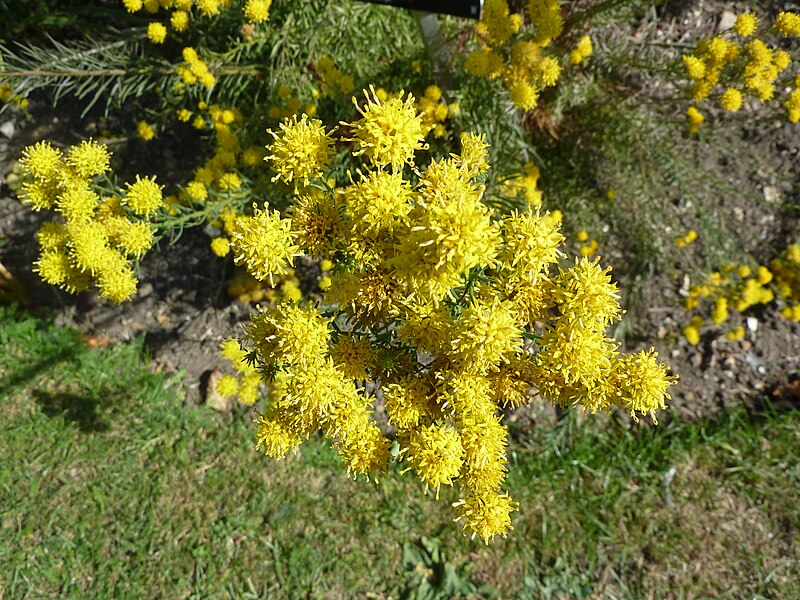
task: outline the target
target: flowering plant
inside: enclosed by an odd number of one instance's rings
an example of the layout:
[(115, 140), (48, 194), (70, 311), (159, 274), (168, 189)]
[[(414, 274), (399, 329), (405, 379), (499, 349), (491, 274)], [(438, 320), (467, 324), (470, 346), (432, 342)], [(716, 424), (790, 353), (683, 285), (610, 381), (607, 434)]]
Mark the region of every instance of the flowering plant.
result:
[[(489, 168), (486, 142), (481, 135), (462, 134), (460, 152), (418, 168), (414, 156), (424, 148), (425, 127), (410, 95), (381, 101), (372, 91), (359, 109), (362, 119), (342, 124), (344, 135), (328, 129), (317, 119), (285, 119), (266, 156), (280, 181), (294, 186), (295, 201), (287, 216), (265, 207), (234, 221), (230, 243), (236, 261), (261, 280), (284, 273), (298, 254), (335, 260), (330, 287), (319, 304), (283, 302), (260, 311), (246, 327), (241, 349), (227, 341), (222, 351), (251, 377), (254, 367), (270, 385), (266, 409), (257, 419), (258, 446), (269, 456), (280, 459), (318, 429), (331, 439), (350, 475), (378, 478), (392, 460), (405, 461), (428, 490), (459, 482), (462, 498), (454, 505), (468, 532), (486, 541), (509, 531), (515, 503), (502, 489), (507, 470), (507, 434), (501, 410), (529, 403), (534, 389), (559, 407), (582, 406), (592, 412), (619, 406), (635, 417), (662, 408), (674, 381), (653, 350), (625, 356), (604, 332), (621, 315), (617, 291), (607, 269), (585, 258), (560, 267), (560, 221), (554, 215), (530, 208), (505, 214), (488, 208), (481, 181)], [(325, 175), (335, 162), (333, 147), (349, 143), (348, 152), (364, 160), (346, 187), (332, 188)], [(382, 432), (372, 403), (381, 397), (394, 442)]]

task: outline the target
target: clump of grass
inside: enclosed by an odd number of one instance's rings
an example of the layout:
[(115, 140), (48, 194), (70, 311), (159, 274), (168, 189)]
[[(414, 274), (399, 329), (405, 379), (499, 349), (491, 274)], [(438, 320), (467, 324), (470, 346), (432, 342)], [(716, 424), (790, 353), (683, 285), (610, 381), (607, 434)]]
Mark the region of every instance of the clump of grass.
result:
[[(526, 509), (515, 515), (513, 535), (488, 547), (462, 537), (445, 504), (421, 495), (412, 477), (394, 473), (375, 487), (345, 479), (335, 454), (320, 440), (312, 440), (284, 462), (263, 462), (250, 447), (249, 419), (243, 413), (226, 417), (183, 403), (177, 381), (149, 371), (140, 343), (95, 349), (82, 344), (79, 333), (7, 308), (0, 314), (0, 479), (0, 589), (17, 596), (110, 597), (114, 596), (355, 597), (370, 593), (396, 597), (457, 597), (472, 594), (508, 597), (796, 597), (800, 592), (800, 550), (795, 539), (800, 519), (793, 505), (800, 489), (800, 467), (793, 458), (800, 434), (800, 413), (768, 413), (752, 416), (740, 411), (705, 420), (628, 428), (612, 420), (579, 422), (573, 418), (537, 431), (512, 447), (509, 489)], [(454, 489), (441, 494), (455, 501)]]

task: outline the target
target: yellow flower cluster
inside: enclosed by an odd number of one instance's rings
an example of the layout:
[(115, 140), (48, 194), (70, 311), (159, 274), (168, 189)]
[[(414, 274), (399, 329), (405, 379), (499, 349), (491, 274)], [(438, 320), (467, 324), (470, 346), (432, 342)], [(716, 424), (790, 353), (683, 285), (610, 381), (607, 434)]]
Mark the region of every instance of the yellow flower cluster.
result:
[(275, 287), (270, 286), (265, 282), (257, 279), (243, 269), (237, 269), (228, 285), (227, 290), (229, 296), (243, 303), (258, 303), (263, 301), (272, 302), (283, 300), (293, 302), (299, 302), (302, 298), (302, 293), (299, 286), (300, 282), (292, 270), (288, 275), (274, 278)]
[(704, 115), (694, 106), (690, 106), (686, 111), (686, 115), (688, 120), (688, 131), (693, 134), (698, 133), (701, 125), (704, 123), (705, 119)]
[(599, 242), (595, 239), (590, 239), (589, 233), (585, 230), (577, 231), (576, 240), (581, 244), (578, 250), (580, 255), (589, 258), (594, 256), (599, 248)]
[(276, 172), (273, 182), (279, 179), (288, 184), (307, 185), (310, 179), (319, 176), (327, 165), (333, 150), (332, 141), (321, 122), (316, 119), (308, 119), (308, 115), (303, 114), (298, 122), (296, 114), (279, 125), (280, 134), (271, 130), (267, 132), (276, 139), (271, 148), (273, 153), (264, 159), (272, 164)]
[(449, 114), (449, 109), (447, 104), (443, 99), (441, 89), (435, 85), (431, 85), (426, 88), (424, 95), (419, 99), (419, 109), (422, 114), (423, 125), (433, 133), (434, 137), (440, 138), (444, 136), (446, 132), (444, 123)]
[[(209, 106), (201, 101), (194, 117), (200, 128), (206, 128), (207, 124), (211, 125), (215, 137), (216, 147), (211, 157), (195, 170), (193, 179), (185, 184), (179, 202), (183, 204), (204, 204), (211, 198), (223, 198), (238, 193), (242, 185), (240, 170), (260, 165), (265, 156), (262, 146), (248, 145), (241, 138), (241, 128), (244, 122), (242, 114), (236, 109), (224, 108), (216, 104)], [(189, 121), (192, 117), (192, 113), (187, 109), (180, 109), (179, 119)], [(214, 252), (222, 256), (227, 254), (219, 243)]]
[(323, 91), (328, 95), (334, 97), (340, 95), (347, 95), (353, 92), (355, 84), (352, 76), (344, 73), (337, 68), (332, 58), (326, 55), (321, 57), (316, 64), (316, 71), (319, 78)]
[[(557, 59), (544, 53), (544, 49), (561, 33), (563, 22), (557, 0), (530, 0), (525, 7), (534, 32), (532, 40), (512, 40), (524, 23), (521, 14), (512, 14), (506, 0), (486, 0), (482, 17), (475, 32), (484, 45), (466, 55), (465, 68), (473, 75), (494, 80), (500, 77), (512, 101), (520, 110), (529, 111), (537, 107), (540, 90), (555, 85), (561, 73), (561, 64)], [(575, 51), (582, 57), (591, 55), (591, 40), (584, 35)]]
[(800, 37), (800, 14), (785, 11), (778, 14), (774, 24), (775, 29), (783, 36), (790, 37)]
[(793, 244), (788, 247), (782, 256), (771, 261), (770, 268), (774, 276), (774, 283), (777, 295), (783, 300), (784, 305), (780, 313), (785, 317), (800, 323), (800, 245)]
[(247, 0), (243, 8), (243, 11), (246, 19), (252, 23), (263, 23), (269, 19), (269, 12), (272, 0)]
[(179, 88), (185, 85), (192, 85), (198, 83), (208, 89), (213, 88), (216, 83), (216, 79), (209, 69), (207, 64), (200, 59), (195, 49), (191, 47), (185, 47), (182, 52), (182, 56), (187, 65), (177, 65), (176, 70), (182, 80), (175, 85)]
[(236, 396), (238, 401), (245, 406), (253, 406), (259, 398), (259, 388), (261, 381), (261, 377), (254, 365), (247, 360), (246, 353), (235, 339), (227, 339), (220, 344), (220, 355), (230, 363), (236, 375), (227, 374), (222, 376), (217, 382), (217, 392), (224, 397)]
[(15, 93), (12, 87), (6, 82), (2, 82), (0, 85), (0, 103), (25, 108), (28, 106), (28, 100), (25, 98)]
[(158, 22), (153, 22), (148, 25), (147, 34), (148, 38), (155, 44), (160, 44), (164, 43), (167, 34), (167, 30), (165, 26)]
[(110, 155), (106, 147), (90, 140), (70, 148), (66, 155), (47, 142), (40, 142), (26, 148), (20, 160), (26, 179), (21, 188), (20, 199), (34, 210), (53, 210), (59, 217), (43, 224), (38, 234), (40, 251), (35, 270), (45, 282), (73, 293), (85, 291), (94, 280), (102, 297), (119, 304), (135, 293), (137, 282), (131, 263), (132, 259), (140, 259), (154, 243), (152, 228), (148, 220), (162, 205), (161, 189), (153, 179), (137, 177), (135, 182), (127, 185), (127, 189), (102, 197), (93, 189), (93, 179), (108, 172)]
[(137, 123), (137, 130), (139, 137), (145, 141), (150, 141), (156, 137), (155, 131), (150, 124), (143, 120)]
[(593, 45), (589, 36), (583, 35), (578, 41), (575, 48), (570, 52), (570, 62), (574, 65), (580, 64), (593, 53)]
[[(693, 86), (692, 94), (694, 102), (701, 102), (718, 91), (718, 104), (724, 111), (735, 112), (741, 109), (746, 95), (756, 98), (764, 104), (773, 99), (779, 84), (779, 77), (792, 63), (791, 54), (775, 45), (771, 46), (762, 39), (756, 37), (759, 21), (752, 13), (741, 13), (737, 18), (732, 31), (742, 40), (731, 40), (719, 35), (710, 39), (701, 40), (693, 52), (682, 57), (686, 73)], [(800, 94), (795, 80), (795, 90), (789, 93), (784, 104), (790, 121), (795, 122), (800, 121)], [(800, 16), (784, 12), (775, 21), (773, 31), (785, 36), (793, 35), (792, 25)], [(694, 106), (687, 110), (690, 132), (696, 133), (705, 118)], [(766, 36), (770, 31), (766, 29), (761, 36)]]
[[(268, 115), (271, 119), (280, 120), (296, 114), (301, 110), (301, 99), (292, 96), (291, 90), (286, 86), (280, 86), (277, 90), (277, 96), (278, 100), (277, 104), (271, 106), (268, 111)], [(309, 116), (315, 116), (317, 108), (315, 103), (308, 103), (302, 111)]]
[[(424, 139), (430, 128), (423, 122), (413, 96), (409, 94), (403, 101), (403, 90), (396, 96), (391, 96), (383, 100), (378, 96), (374, 88), (370, 86), (371, 95), (364, 91), (366, 102), (363, 107), (359, 106), (358, 101), (353, 97), (354, 105), (363, 118), (347, 125), (351, 126), (354, 137), (347, 140), (356, 142), (357, 149), (353, 156), (365, 155), (375, 167), (390, 165), (396, 169), (414, 162), (414, 153), (418, 150), (427, 148)], [(318, 166), (324, 167), (326, 161), (313, 161)], [(323, 146), (322, 138), (319, 138), (318, 147)], [(278, 147), (284, 145), (279, 142)]]
[(534, 163), (526, 163), (523, 167), (523, 174), (509, 179), (504, 182), (501, 188), (502, 192), (510, 197), (523, 198), (529, 206), (536, 208), (542, 206), (542, 192), (538, 187), (538, 182), (540, 175), (540, 170)]
[(675, 243), (677, 247), (682, 248), (687, 246), (691, 244), (697, 240), (698, 234), (696, 230), (690, 229), (685, 235), (676, 237), (675, 239)]
[[(133, 13), (143, 11), (154, 15), (162, 11), (171, 11), (167, 18), (172, 29), (179, 33), (186, 31), (193, 15), (201, 15), (205, 17), (212, 17), (220, 14), (221, 10), (228, 10), (234, 4), (233, 0), (122, 0), (122, 4), (128, 12)], [(250, 23), (262, 23), (268, 20), (272, 0), (246, 0), (242, 5), (241, 10), (246, 20)], [(165, 24), (157, 21), (149, 23), (147, 31), (148, 38), (154, 43), (160, 44), (166, 40), (167, 29)]]
[[(800, 245), (795, 244), (789, 246), (781, 257), (772, 260), (768, 266), (760, 265), (754, 270), (748, 265), (731, 263), (726, 265), (720, 270), (709, 274), (704, 283), (691, 286), (684, 302), (684, 308), (689, 311), (697, 309), (701, 310), (707, 306), (712, 324), (721, 325), (731, 317), (731, 311), (742, 313), (752, 306), (760, 304), (768, 304), (780, 298), (782, 306), (781, 313), (784, 317), (800, 322)], [(701, 316), (695, 315), (683, 330), (684, 336), (691, 345), (699, 344), (701, 331), (704, 324)], [(743, 331), (737, 327), (728, 333), (728, 338), (734, 340), (743, 338)]]
[(274, 286), (274, 275), (287, 275), (291, 270), (292, 261), (298, 250), (294, 243), (296, 235), (291, 229), (291, 220), (281, 218), (277, 211), (261, 210), (254, 205), (254, 216), (239, 215), (233, 223), (230, 243), (236, 265), (244, 264), (249, 272), (259, 280), (270, 280), (270, 286)]
[[(460, 153), (432, 161), (426, 169), (405, 169), (421, 146), (426, 128), (412, 98), (381, 101), (373, 91), (359, 121), (343, 124), (354, 154), (365, 158), (347, 186), (334, 189), (324, 178), (330, 156), (317, 162), (295, 191), (296, 201), (289, 217), (260, 212), (241, 226), (233, 242), (237, 257), (260, 279), (284, 272), (295, 253), (338, 257), (330, 285), (320, 304), (333, 312), (283, 301), (251, 318), (245, 341), (271, 383), (267, 408), (257, 421), (258, 446), (269, 456), (280, 458), (321, 429), (337, 448), (350, 475), (371, 477), (385, 471), (390, 460), (404, 460), (424, 485), (438, 493), (441, 486), (459, 484), (462, 499), (453, 505), (467, 532), (486, 541), (511, 529), (510, 513), (518, 507), (503, 489), (507, 468), (507, 430), (498, 409), (529, 403), (531, 386), (559, 406), (583, 406), (591, 411), (619, 407), (635, 416), (662, 408), (674, 381), (653, 351), (626, 356), (604, 332), (621, 314), (616, 287), (607, 270), (584, 258), (565, 268), (555, 268), (562, 255), (559, 219), (531, 208), (509, 214), (494, 213), (483, 201), (484, 188), (478, 179), (489, 169), (487, 146), (482, 136), (463, 134)], [(297, 165), (320, 153), (334, 134), (308, 133), (308, 119), (286, 119), (270, 149), (272, 166), (280, 174), (298, 171)], [(398, 451), (394, 453), (374, 420), (370, 380), (378, 382), (390, 425), (396, 428)], [(305, 149), (288, 141), (306, 139)]]

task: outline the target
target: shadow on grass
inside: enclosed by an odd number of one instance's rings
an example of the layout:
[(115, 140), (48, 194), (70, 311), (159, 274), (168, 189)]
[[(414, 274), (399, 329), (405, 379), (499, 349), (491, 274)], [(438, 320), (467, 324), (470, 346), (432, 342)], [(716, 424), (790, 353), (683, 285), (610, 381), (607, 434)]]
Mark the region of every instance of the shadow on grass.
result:
[(67, 393), (55, 392), (53, 393), (37, 390), (32, 393), (35, 400), (44, 414), (51, 418), (61, 417), (76, 424), (80, 431), (85, 433), (105, 431), (109, 429), (109, 425), (99, 413), (100, 401), (95, 398)]
[(80, 345), (78, 341), (74, 345), (68, 348), (62, 348), (59, 353), (42, 360), (38, 361), (6, 378), (0, 385), (0, 398), (15, 388), (33, 380), (62, 363), (74, 361), (85, 350)]

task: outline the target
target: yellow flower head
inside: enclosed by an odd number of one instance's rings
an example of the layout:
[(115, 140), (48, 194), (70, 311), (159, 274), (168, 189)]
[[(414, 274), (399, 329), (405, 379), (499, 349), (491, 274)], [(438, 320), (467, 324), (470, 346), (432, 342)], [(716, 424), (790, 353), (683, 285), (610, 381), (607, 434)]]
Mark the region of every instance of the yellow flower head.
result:
[(59, 249), (47, 249), (42, 252), (34, 265), (33, 271), (37, 273), (43, 281), (51, 285), (61, 286), (66, 280), (68, 276), (73, 269), (69, 256), (63, 251)]
[(151, 248), (154, 242), (153, 232), (149, 223), (142, 221), (132, 222), (122, 217), (118, 217), (124, 224), (117, 233), (115, 240), (119, 245), (127, 254), (139, 259)]
[(476, 494), (483, 494), (491, 492), (500, 488), (506, 476), (507, 466), (507, 454), (506, 450), (508, 430), (502, 425), (499, 418), (493, 414), (484, 419), (476, 419), (470, 416), (458, 419), (457, 425), (459, 430), (464, 451), (464, 467), (462, 471), (462, 481), (470, 491)]
[(435, 102), (441, 99), (442, 95), (441, 89), (436, 85), (431, 85), (426, 88), (424, 96)]
[(629, 411), (632, 417), (637, 420), (636, 413), (646, 414), (650, 413), (655, 423), (654, 410), (666, 409), (665, 400), (672, 398), (667, 391), (669, 387), (677, 383), (677, 378), (666, 374), (666, 364), (658, 362), (658, 353), (652, 349), (648, 352), (642, 351), (636, 354), (623, 357), (617, 360), (615, 378), (619, 387), (618, 402), (624, 409)]
[(593, 52), (593, 47), (591, 39), (588, 35), (583, 35), (578, 41), (575, 49), (580, 53), (583, 58), (590, 56)]
[(231, 247), (236, 265), (244, 264), (249, 272), (259, 280), (269, 279), (271, 285), (274, 285), (273, 276), (290, 273), (294, 256), (299, 252), (295, 244), (296, 234), (292, 229), (292, 222), (288, 219), (282, 219), (277, 211), (261, 210), (254, 207), (254, 216), (238, 216), (231, 229)]
[(154, 177), (149, 177), (141, 178), (137, 174), (136, 181), (132, 184), (126, 184), (127, 190), (123, 202), (132, 209), (134, 213), (140, 216), (148, 216), (154, 213), (163, 206), (162, 186), (157, 185)]
[(702, 80), (706, 73), (706, 66), (702, 59), (691, 55), (687, 55), (682, 57), (685, 68), (690, 79), (697, 81)]
[(205, 184), (201, 181), (196, 180), (189, 182), (186, 186), (186, 193), (192, 198), (201, 202), (205, 201), (208, 196), (208, 191)]
[(229, 337), (220, 344), (220, 355), (232, 364), (238, 371), (242, 363), (245, 363), (246, 358), (246, 353), (237, 340)]
[(470, 177), (476, 177), (486, 172), (489, 167), (488, 160), (488, 145), (485, 139), (485, 134), (477, 135), (471, 132), (463, 132), (460, 137), (461, 151), (459, 156), (463, 164), (466, 168)]
[[(326, 357), (327, 353), (328, 335), (327, 321), (313, 308), (299, 306), (292, 303), (281, 303), (252, 317), (249, 324), (244, 327), (256, 349), (259, 358), (265, 365), (287, 365), (316, 366), (320, 368), (319, 374), (321, 379), (326, 372), (337, 373), (341, 380), (341, 374)], [(328, 371), (322, 370), (322, 363), (327, 364)], [(329, 393), (322, 388), (318, 393)], [(307, 376), (313, 377), (317, 373), (311, 373)], [(308, 385), (314, 385), (310, 379)]]
[(454, 504), (460, 514), (460, 518), (465, 521), (464, 525), (465, 533), (471, 533), (473, 538), (478, 535), (486, 544), (497, 535), (507, 536), (508, 531), (512, 529), (510, 514), (513, 510), (518, 510), (518, 504), (506, 493), (501, 494), (495, 490), (482, 494), (472, 495)]
[(148, 38), (154, 43), (158, 44), (162, 44), (166, 38), (167, 30), (165, 26), (161, 23), (157, 22), (153, 22), (148, 25), (147, 34)]
[(126, 265), (119, 268), (109, 269), (105, 269), (100, 272), (98, 279), (98, 285), (101, 296), (117, 304), (119, 304), (128, 299), (135, 293), (138, 282), (132, 270)]
[(256, 449), (263, 448), (265, 454), (270, 457), (280, 459), (284, 458), (289, 451), (295, 449), (302, 443), (302, 439), (290, 426), (271, 415), (272, 416), (259, 416), (255, 421), (257, 428), (257, 442)]
[(344, 219), (335, 195), (324, 193), (312, 188), (307, 188), (306, 192), (297, 196), (292, 209), (292, 219), (299, 240), (307, 255), (316, 257), (332, 253), (343, 236)]
[[(78, 268), (94, 275), (107, 268), (117, 255), (112, 258), (112, 251), (108, 244), (108, 237), (106, 229), (102, 224), (95, 221), (88, 221), (76, 226), (69, 227), (70, 235), (71, 257)], [(117, 260), (118, 266), (125, 262)]]
[(178, 10), (173, 12), (170, 19), (170, 23), (173, 29), (178, 32), (182, 32), (188, 29), (189, 21), (189, 13), (182, 10)]
[(619, 303), (619, 297), (617, 285), (611, 282), (610, 268), (602, 269), (599, 265), (599, 259), (591, 263), (586, 257), (579, 261), (576, 259), (575, 265), (566, 271), (561, 270), (553, 294), (555, 300), (565, 318), (581, 323), (585, 327), (604, 327), (618, 319), (622, 312)]
[(372, 368), (375, 358), (374, 352), (372, 351), (371, 344), (368, 338), (357, 338), (353, 336), (342, 336), (333, 347), (331, 351), (331, 356), (338, 367), (347, 379), (362, 380), (367, 379), (367, 370)]
[(22, 203), (30, 206), (33, 211), (52, 209), (58, 199), (61, 189), (58, 180), (54, 177), (42, 180), (36, 179), (33, 181), (24, 182), (19, 192), (19, 197)]
[(48, 141), (41, 141), (24, 149), (20, 163), (27, 172), (38, 179), (45, 179), (55, 174), (61, 167), (62, 154), (60, 150), (53, 147)]
[(58, 198), (56, 202), (57, 210), (69, 221), (84, 221), (92, 217), (94, 211), (98, 205), (99, 199), (96, 193), (91, 190), (87, 184), (77, 182), (67, 186)]
[(241, 186), (241, 181), (237, 173), (232, 172), (228, 172), (221, 175), (218, 181), (219, 188), (224, 191), (233, 191), (238, 190)]
[(522, 348), (522, 334), (516, 323), (516, 316), (509, 301), (495, 300), (491, 302), (483, 301), (475, 301), (462, 311), (461, 317), (457, 322), (453, 332), (454, 346), (451, 357), (463, 372), (484, 374), (496, 370), (501, 362), (508, 360)]
[(788, 37), (796, 37), (800, 36), (800, 14), (789, 12), (780, 12), (774, 23), (775, 29), (782, 35)]
[(429, 389), (421, 380), (411, 377), (405, 377), (394, 383), (387, 384), (383, 389), (385, 406), (390, 423), (394, 424), (401, 431), (410, 430), (417, 427), (420, 423), (429, 413)]
[(534, 41), (542, 45), (547, 45), (553, 39), (559, 36), (563, 28), (563, 20), (557, 0), (528, 0), (526, 7), (528, 15), (536, 30)]
[(457, 160), (448, 159), (431, 164), (422, 176), (417, 204), (410, 214), (410, 231), (400, 239), (391, 262), (399, 276), (423, 297), (439, 301), (472, 267), (494, 265), (500, 239), (498, 224), (492, 222), (490, 209), (480, 201), (481, 188), (473, 185)]
[(326, 132), (322, 122), (316, 119), (309, 119), (304, 113), (299, 121), (294, 114), (279, 125), (280, 133), (267, 130), (274, 138), (274, 142), (266, 148), (272, 153), (263, 160), (269, 161), (277, 174), (272, 181), (280, 179), (286, 183), (308, 185), (310, 179), (320, 177), (327, 166), (332, 152), (333, 141)]
[(529, 111), (534, 109), (538, 104), (538, 91), (535, 86), (526, 81), (519, 81), (509, 86), (509, 97), (516, 107), (523, 111)]
[(254, 23), (261, 23), (267, 21), (269, 17), (269, 11), (272, 0), (247, 0), (243, 10), (247, 20)]
[(459, 474), (463, 461), (463, 449), (458, 432), (450, 427), (433, 424), (431, 425), (418, 427), (410, 432), (405, 444), (405, 448), (409, 461), (421, 480), (426, 486), (434, 489), (438, 497), (440, 485), (451, 485), (453, 481)]
[(237, 395), (238, 401), (245, 406), (252, 406), (258, 400), (259, 394), (260, 376), (256, 373), (247, 373), (242, 378)]
[(427, 148), (423, 141), (430, 128), (423, 124), (421, 116), (417, 112), (413, 96), (410, 94), (402, 101), (402, 93), (383, 102), (379, 99), (373, 87), (369, 87), (373, 96), (364, 91), (367, 101), (364, 108), (358, 106), (357, 99), (352, 99), (362, 118), (354, 123), (345, 124), (352, 127), (353, 139), (358, 147), (354, 155), (367, 155), (372, 165), (380, 167), (390, 163), (395, 169), (405, 164), (413, 164), (415, 151)]
[(734, 88), (728, 88), (722, 95), (720, 98), (720, 106), (725, 110), (731, 112), (737, 112), (742, 106), (743, 100), (742, 93), (738, 90)]
[(549, 87), (555, 85), (561, 73), (561, 66), (555, 58), (549, 57), (544, 57), (534, 66), (534, 76), (538, 84), (543, 87)]
[(503, 68), (503, 58), (488, 48), (483, 48), (472, 51), (468, 54), (465, 60), (465, 67), (470, 74), (479, 77), (484, 77), (493, 80), (500, 76)]
[(68, 153), (66, 161), (78, 176), (84, 178), (90, 178), (106, 172), (109, 167), (110, 154), (106, 146), (93, 141), (90, 139), (80, 143), (79, 145), (72, 147)]
[(224, 398), (228, 398), (235, 395), (238, 391), (239, 385), (237, 378), (235, 376), (228, 374), (220, 376), (216, 383), (216, 390), (218, 394)]
[(230, 252), (231, 247), (229, 238), (224, 237), (217, 237), (213, 238), (210, 244), (212, 252), (219, 257), (223, 257), (227, 256)]
[(739, 35), (743, 37), (750, 37), (755, 31), (758, 24), (758, 19), (753, 13), (742, 13), (737, 16), (734, 28)]
[(137, 12), (142, 9), (143, 5), (143, 0), (123, 0), (123, 5), (127, 11), (127, 12), (132, 13)]
[(54, 221), (49, 221), (42, 224), (37, 234), (39, 246), (42, 251), (63, 249), (68, 238), (68, 234), (66, 226), (62, 223)]
[(578, 321), (561, 316), (554, 326), (547, 330), (541, 340), (542, 349), (537, 355), (534, 363), (533, 380), (541, 395), (560, 407), (576, 404), (581, 404), (593, 412), (610, 406), (609, 393), (613, 390), (607, 386), (612, 372), (612, 360), (616, 353), (616, 344), (595, 327), (586, 327)]
[(149, 141), (153, 139), (156, 135), (154, 130), (146, 121), (142, 120), (137, 125), (137, 131), (140, 137), (145, 141)]
[(705, 119), (701, 112), (696, 108), (692, 106), (686, 110), (686, 115), (689, 121), (688, 129), (690, 133), (697, 133), (700, 127)]
[(502, 45), (512, 37), (519, 29), (521, 25), (521, 19), (520, 15), (509, 15), (509, 7), (506, 0), (487, 0), (485, 1), (481, 17), (480, 28), (485, 33), (488, 43), (493, 46)]
[(377, 170), (362, 176), (362, 180), (344, 189), (343, 196), (349, 213), (357, 230), (365, 235), (376, 234), (383, 230), (391, 232), (394, 226), (403, 222), (412, 208), (410, 201), (412, 197), (412, 191), (410, 185), (402, 178), (402, 173)]
[(511, 61), (515, 66), (527, 69), (533, 69), (537, 63), (541, 60), (541, 47), (534, 42), (521, 40), (514, 43), (511, 49)]
[(533, 281), (551, 264), (555, 263), (561, 255), (559, 248), (565, 239), (560, 232), (561, 221), (548, 218), (551, 213), (540, 214), (538, 210), (512, 214), (503, 220), (503, 247), (500, 257), (503, 268), (512, 271), (518, 277)]
[(700, 341), (700, 333), (698, 327), (690, 324), (684, 327), (682, 331), (683, 335), (687, 341), (691, 346), (696, 346)]
[(214, 16), (219, 14), (220, 8), (220, 0), (197, 0), (196, 5), (199, 11), (206, 16)]

